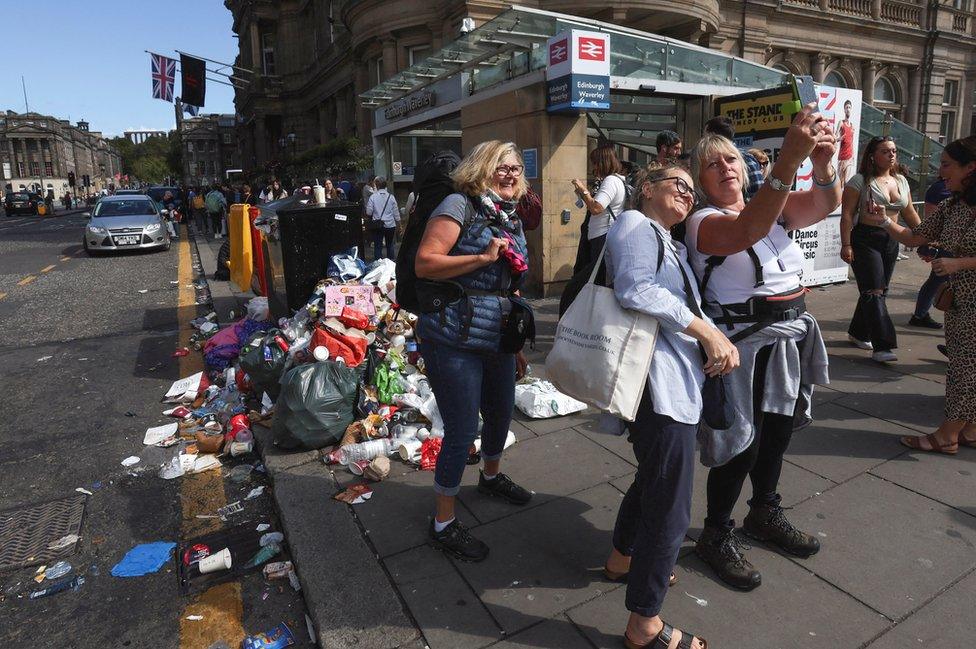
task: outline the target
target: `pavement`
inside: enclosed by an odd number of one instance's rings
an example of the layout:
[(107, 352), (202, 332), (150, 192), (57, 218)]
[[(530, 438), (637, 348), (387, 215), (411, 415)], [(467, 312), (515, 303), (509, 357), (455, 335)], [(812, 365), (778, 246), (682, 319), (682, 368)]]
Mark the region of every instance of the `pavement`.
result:
[[(245, 632), (264, 631), (285, 620), (297, 634), (300, 646), (309, 646), (302, 598), (284, 582), (266, 582), (259, 571), (199, 593), (181, 593), (174, 560), (155, 573), (129, 580), (111, 576), (111, 569), (135, 544), (158, 541), (183, 541), (223, 527), (220, 522), (196, 517), (213, 515), (215, 507), (243, 498), (253, 487), (270, 481), (257, 473), (240, 485), (226, 479), (229, 468), (167, 482), (155, 475), (167, 451), (142, 445), (144, 429), (172, 420), (162, 417), (160, 399), (173, 380), (195, 372), (202, 363), (199, 353), (173, 359), (174, 350), (185, 344), (190, 332), (189, 320), (210, 310), (207, 295), (194, 289), (196, 259), (185, 237), (169, 251), (124, 253), (88, 258), (80, 245), (87, 218), (77, 213), (58, 218), (0, 217), (0, 380), (4, 404), (0, 424), (0, 512), (89, 491), (77, 549), (65, 558), (86, 581), (80, 590), (31, 601), (27, 594), (43, 587), (33, 581), (36, 566), (0, 573), (0, 642), (3, 646), (84, 649), (125, 647), (208, 649), (218, 638), (237, 648)], [(280, 530), (269, 487), (261, 498), (244, 502), (245, 511), (227, 525), (267, 523)], [(134, 455), (141, 459), (131, 470), (120, 465), (121, 459)], [(0, 513), (0, 532), (6, 537), (5, 516)]]
[[(786, 457), (780, 488), (792, 522), (821, 538), (822, 552), (806, 560), (788, 557), (758, 542), (745, 554), (763, 573), (763, 586), (747, 594), (719, 582), (692, 551), (704, 520), (706, 469), (697, 467), (691, 527), (675, 570), (678, 580), (661, 613), (669, 622), (709, 638), (709, 646), (737, 649), (830, 648), (835, 649), (972, 648), (976, 634), (968, 607), (976, 592), (976, 449), (962, 448), (957, 456), (914, 453), (897, 443), (899, 436), (930, 432), (943, 416), (945, 363), (937, 348), (943, 333), (905, 326), (928, 267), (914, 257), (897, 265), (888, 303), (899, 334), (898, 362), (882, 366), (846, 341), (846, 328), (858, 294), (853, 282), (813, 290), (807, 303), (822, 325), (830, 356), (831, 384), (815, 393), (814, 424), (795, 434)], [(606, 581), (601, 575), (618, 506), (635, 473), (634, 455), (626, 439), (599, 432), (594, 411), (581, 414), (545, 420), (529, 420), (517, 412), (512, 427), (520, 442), (506, 453), (503, 470), (536, 493), (530, 505), (519, 509), (486, 499), (476, 492), (477, 470), (466, 471), (459, 499), (459, 518), (492, 548), (490, 557), (478, 565), (453, 561), (426, 544), (426, 532), (433, 509), (432, 476), (395, 461), (392, 476), (375, 486), (372, 500), (353, 507), (329, 500), (342, 486), (358, 480), (344, 469), (325, 467), (318, 452), (282, 454), (271, 445), (267, 431), (259, 430), (278, 508), (322, 647), (427, 647), (568, 648), (619, 647), (628, 614), (624, 606), (626, 587)], [(557, 303), (552, 299), (536, 301), (540, 331), (536, 350), (529, 354), (534, 373), (541, 376), (557, 318)], [(230, 289), (227, 282), (210, 282), (214, 303), (238, 309), (249, 296)], [(217, 247), (199, 239), (200, 257), (209, 277)], [(740, 522), (746, 511), (747, 487), (734, 515)]]

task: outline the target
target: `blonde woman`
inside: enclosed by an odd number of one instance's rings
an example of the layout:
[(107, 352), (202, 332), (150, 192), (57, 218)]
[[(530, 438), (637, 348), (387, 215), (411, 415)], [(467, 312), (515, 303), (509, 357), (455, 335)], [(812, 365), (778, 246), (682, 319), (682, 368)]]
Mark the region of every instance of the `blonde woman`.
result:
[(522, 159), (515, 144), (489, 140), (475, 147), (452, 174), (457, 193), (449, 195), (433, 211), (416, 256), (417, 293), (421, 306), (418, 333), (426, 371), (444, 422), (445, 432), (434, 475), (436, 514), (429, 531), (432, 542), (450, 555), (465, 561), (485, 560), (489, 548), (455, 519), (455, 502), (471, 444), (477, 436), (479, 411), (484, 422), (481, 434), (484, 469), (479, 477), (478, 492), (524, 506), (533, 495), (500, 472), (500, 461), (513, 410), (516, 375), (524, 373), (525, 363), (520, 344), (503, 327), (525, 315), (527, 305), (515, 294), (528, 269), (525, 237), (515, 207), (527, 190)]

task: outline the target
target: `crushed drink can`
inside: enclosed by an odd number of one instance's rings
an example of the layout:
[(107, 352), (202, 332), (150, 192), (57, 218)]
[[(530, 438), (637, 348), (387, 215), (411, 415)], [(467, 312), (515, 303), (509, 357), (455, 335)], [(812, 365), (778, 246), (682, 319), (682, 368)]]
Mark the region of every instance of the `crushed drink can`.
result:
[(278, 562), (270, 562), (263, 567), (264, 578), (269, 580), (287, 577), (289, 572), (293, 571), (293, 565), (291, 561), (282, 561)]
[(285, 623), (281, 623), (268, 631), (250, 636), (245, 637), (242, 644), (242, 649), (282, 649), (289, 646), (294, 645), (296, 641), (293, 634)]
[(230, 454), (234, 457), (238, 457), (253, 452), (253, 441), (241, 442), (235, 442), (230, 443)]

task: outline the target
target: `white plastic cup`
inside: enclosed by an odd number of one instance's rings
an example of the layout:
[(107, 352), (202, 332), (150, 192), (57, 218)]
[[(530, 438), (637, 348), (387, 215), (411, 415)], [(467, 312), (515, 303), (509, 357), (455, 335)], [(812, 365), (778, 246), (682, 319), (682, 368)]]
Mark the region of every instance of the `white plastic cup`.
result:
[(320, 345), (314, 348), (312, 353), (315, 360), (320, 362), (328, 360), (329, 356), (329, 351), (327, 347)]
[(427, 439), (431, 436), (430, 430), (425, 427), (423, 427), (418, 430), (416, 434), (416, 438), (422, 442)]
[(420, 452), (422, 444), (420, 440), (415, 439), (411, 440), (406, 440), (401, 443), (398, 448), (398, 454), (403, 461), (410, 462), (417, 462), (420, 458)]
[(225, 570), (229, 570), (232, 566), (232, 557), (229, 548), (224, 549), (201, 559), (198, 564), (200, 572), (205, 574)]
[(326, 200), (325, 195), (325, 191), (323, 186), (316, 184), (312, 188), (315, 203), (320, 205), (325, 204)]

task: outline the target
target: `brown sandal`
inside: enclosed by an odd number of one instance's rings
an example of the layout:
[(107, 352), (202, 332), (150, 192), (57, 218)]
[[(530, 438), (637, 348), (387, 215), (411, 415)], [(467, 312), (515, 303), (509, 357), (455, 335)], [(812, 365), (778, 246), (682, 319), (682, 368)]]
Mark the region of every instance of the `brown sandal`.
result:
[(976, 439), (969, 439), (960, 434), (958, 440), (958, 444), (969, 447), (976, 448)]
[[(606, 566), (604, 566), (603, 571), (605, 578), (612, 582), (626, 583), (629, 573), (630, 572), (616, 572), (611, 570)], [(676, 575), (672, 572), (669, 579), (669, 587), (673, 587), (678, 581)]]
[[(933, 432), (923, 436), (905, 436), (900, 438), (900, 443), (905, 446), (913, 450), (951, 455), (957, 454), (958, 450), (958, 442), (954, 442), (949, 444), (941, 444)], [(928, 448), (923, 447), (920, 440), (924, 440), (928, 443)]]
[[(634, 643), (624, 632), (624, 646), (628, 649), (669, 649), (675, 629), (665, 621), (663, 628), (655, 638), (646, 644), (640, 645)], [(708, 644), (706, 640), (686, 632), (682, 631), (682, 637), (677, 645), (677, 649), (691, 649), (693, 641), (697, 639), (701, 644), (702, 649), (707, 649)]]

